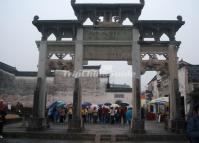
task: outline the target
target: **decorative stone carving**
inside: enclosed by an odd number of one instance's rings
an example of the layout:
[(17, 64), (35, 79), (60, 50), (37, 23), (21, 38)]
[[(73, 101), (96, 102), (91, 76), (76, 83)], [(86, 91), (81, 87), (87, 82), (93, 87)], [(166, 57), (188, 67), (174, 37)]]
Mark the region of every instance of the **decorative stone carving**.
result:
[(76, 29), (80, 26), (81, 26), (80, 22), (79, 22), (76, 20), (39, 20), (39, 16), (35, 16), (32, 22), (37, 28), (42, 35), (42, 40), (47, 40), (50, 35), (53, 34), (55, 35), (56, 39), (56, 41), (61, 41), (62, 38), (75, 38), (76, 34)]
[(71, 0), (71, 5), (74, 5), (76, 1), (77, 0)]
[[(126, 18), (129, 18), (132, 23), (136, 23), (141, 13), (142, 9), (144, 5), (144, 0), (141, 0), (139, 4), (79, 4), (75, 3), (75, 0), (71, 0), (71, 4), (74, 10), (76, 16), (79, 22), (83, 24), (86, 20), (88, 17), (92, 21), (94, 25), (98, 25), (102, 23), (105, 24), (110, 24), (116, 23), (120, 25), (121, 25)], [(99, 17), (103, 17), (103, 21), (100, 21)]]
[(166, 73), (168, 73), (168, 64), (167, 60), (162, 60), (153, 59), (149, 60), (142, 60), (141, 65), (141, 74), (143, 74), (147, 71), (162, 71)]
[(166, 34), (168, 37), (170, 41), (175, 41), (175, 37), (176, 33), (182, 25), (184, 25), (185, 22), (183, 21), (181, 16), (179, 16), (178, 15), (177, 20), (141, 20), (137, 22), (135, 26), (137, 26), (139, 30), (140, 34), (140, 41), (144, 41), (144, 38), (154, 38), (155, 41), (160, 41), (160, 37), (164, 34)]
[(47, 58), (50, 59), (53, 55), (53, 53), (49, 53)]
[(55, 54), (58, 59), (62, 59), (68, 54), (64, 53), (57, 53)]
[[(142, 53), (141, 56), (142, 61), (141, 64), (141, 74), (144, 74), (146, 70), (147, 71), (160, 71), (166, 73), (168, 73), (168, 61), (166, 56), (165, 59), (166, 60), (160, 59), (158, 58), (158, 54), (160, 57), (160, 55), (167, 56), (167, 53), (155, 53), (155, 50), (154, 53)], [(147, 54), (149, 58), (148, 60), (144, 60), (144, 59)]]
[(53, 54), (53, 51), (52, 51), (48, 53), (48, 59), (51, 59), (54, 54), (58, 59), (64, 59), (68, 54), (73, 60), (74, 58), (74, 53), (70, 52), (72, 53), (64, 52), (66, 53), (60, 52), (55, 52), (55, 50)]
[(54, 60), (50, 59), (52, 60), (48, 60), (48, 69), (51, 70), (64, 70), (73, 71), (74, 69), (74, 62), (71, 60), (56, 60), (52, 59)]

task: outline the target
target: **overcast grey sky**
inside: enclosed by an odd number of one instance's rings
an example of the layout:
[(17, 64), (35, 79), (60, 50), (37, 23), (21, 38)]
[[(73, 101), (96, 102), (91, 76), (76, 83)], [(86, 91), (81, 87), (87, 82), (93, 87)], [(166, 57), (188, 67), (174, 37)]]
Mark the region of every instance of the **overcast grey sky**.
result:
[[(37, 30), (32, 24), (32, 22), (34, 15), (39, 15), (40, 19), (76, 19), (70, 4), (70, 0), (0, 0), (0, 44), (1, 42), (0, 51), (0, 61), (1, 61), (15, 67), (19, 70), (37, 70), (38, 56), (38, 51), (36, 47), (35, 40), (39, 40), (41, 36)], [(199, 27), (199, 0), (145, 0), (145, 6), (139, 19), (150, 20), (175, 20), (178, 15), (182, 15), (183, 19), (186, 23), (179, 31), (176, 36), (176, 40), (182, 41), (178, 54), (179, 58), (182, 58), (188, 62), (195, 64), (199, 64), (198, 51), (198, 39)], [(132, 68), (123, 62), (115, 62), (112, 65), (112, 69), (115, 71), (122, 71), (129, 70)], [(113, 3), (135, 3), (140, 1), (138, 0), (96, 0), (95, 2), (102, 3), (100, 2)], [(115, 83), (126, 83), (131, 84), (131, 79), (127, 77), (122, 79), (120, 78), (112, 78), (111, 81)], [(147, 74), (142, 77), (142, 87), (144, 87), (148, 80), (152, 78), (152, 74)], [(90, 64), (97, 64), (110, 65), (110, 62), (97, 62), (93, 63)], [(93, 2), (92, 0), (77, 0), (78, 3)]]

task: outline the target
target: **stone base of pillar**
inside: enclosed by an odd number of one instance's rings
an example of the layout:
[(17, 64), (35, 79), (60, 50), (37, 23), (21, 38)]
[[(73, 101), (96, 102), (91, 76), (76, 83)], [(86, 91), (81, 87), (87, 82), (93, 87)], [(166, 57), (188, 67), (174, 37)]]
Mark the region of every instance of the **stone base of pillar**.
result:
[(81, 119), (73, 119), (69, 121), (68, 124), (68, 132), (80, 132), (84, 130), (84, 125)]
[(169, 131), (177, 133), (181, 133), (185, 132), (186, 127), (185, 126), (185, 120), (183, 119), (177, 119), (175, 120), (168, 120), (167, 127)]
[(131, 131), (133, 133), (141, 134), (145, 133), (145, 124), (144, 120), (132, 120)]
[(39, 131), (44, 130), (48, 128), (49, 128), (49, 124), (46, 118), (40, 118), (33, 117), (29, 118), (29, 119), (27, 127), (27, 130), (32, 131)]

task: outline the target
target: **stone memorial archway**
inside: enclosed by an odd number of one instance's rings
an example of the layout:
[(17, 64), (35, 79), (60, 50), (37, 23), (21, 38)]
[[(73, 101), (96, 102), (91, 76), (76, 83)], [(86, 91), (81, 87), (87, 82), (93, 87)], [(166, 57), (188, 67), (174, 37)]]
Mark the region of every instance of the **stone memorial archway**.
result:
[[(177, 53), (180, 43), (181, 42), (175, 40), (175, 34), (184, 23), (181, 16), (177, 16), (177, 20), (138, 20), (145, 3), (144, 0), (140, 0), (140, 3), (134, 4), (79, 4), (74, 1), (76, 0), (70, 0), (75, 14), (78, 20), (39, 20), (38, 16), (34, 17), (33, 23), (42, 35), (41, 41), (36, 41), (39, 51), (38, 77), (40, 86), (35, 95), (38, 102), (33, 105), (36, 113), (32, 120), (32, 128), (37, 129), (44, 128), (46, 124), (45, 119), (46, 80), (46, 74), (49, 68), (54, 69), (60, 68), (63, 69), (73, 69), (72, 72), (81, 72), (83, 63), (87, 62), (89, 60), (119, 60), (128, 61), (132, 66), (132, 103), (134, 111), (134, 115), (132, 120), (131, 129), (134, 133), (140, 133), (144, 132), (144, 122), (141, 118), (140, 95), (140, 76), (142, 72), (149, 70), (165, 71), (169, 74), (170, 96), (170, 115), (169, 128), (176, 131), (183, 128), (179, 125), (181, 118), (178, 110), (180, 105), (179, 102), (180, 95), (178, 93), (177, 60)], [(81, 94), (78, 94), (76, 104), (79, 109), (74, 112), (76, 118), (80, 121), (80, 114)], [(164, 33), (169, 37), (169, 41), (161, 41), (160, 38)], [(64, 61), (63, 59), (68, 53), (73, 57), (71, 61)], [(128, 26), (122, 24), (127, 17), (133, 24)], [(93, 25), (87, 26), (82, 24), (89, 18), (93, 23)], [(48, 41), (48, 37), (52, 34), (56, 35), (56, 41)], [(82, 124), (77, 124), (80, 126), (68, 126), (72, 129), (80, 129)], [(165, 60), (158, 59), (156, 55), (163, 55)], [(51, 60), (52, 55), (58, 56), (58, 60)], [(71, 38), (71, 41), (63, 41), (62, 38)], [(145, 55), (149, 56), (149, 60), (142, 60)], [(146, 41), (145, 38), (153, 38), (154, 40), (150, 41)]]

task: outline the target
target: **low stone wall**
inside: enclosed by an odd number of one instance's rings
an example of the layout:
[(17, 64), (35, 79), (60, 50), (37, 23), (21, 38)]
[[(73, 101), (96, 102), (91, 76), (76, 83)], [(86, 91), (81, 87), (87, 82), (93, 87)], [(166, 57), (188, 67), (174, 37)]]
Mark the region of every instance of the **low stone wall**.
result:
[[(18, 102), (22, 102), (24, 106), (28, 107), (32, 107), (33, 103), (33, 95), (36, 85), (36, 83), (37, 77), (30, 77), (16, 76), (3, 71), (0, 71), (0, 80), (1, 78), (0, 87), (0, 99), (2, 99), (13, 104), (14, 106)], [(81, 79), (82, 99), (83, 103), (85, 101), (97, 104), (99, 104), (107, 102), (115, 103), (116, 100), (121, 100), (128, 103), (131, 102), (131, 97), (132, 97), (131, 93), (120, 93), (124, 95), (124, 98), (118, 99), (114, 97), (116, 93), (107, 92), (105, 91), (106, 87), (106, 82), (104, 82), (100, 81), (100, 78), (96, 77), (85, 77)], [(65, 103), (72, 103), (73, 99), (74, 79), (75, 78), (65, 76), (63, 72), (57, 72), (59, 73), (55, 73), (55, 78), (53, 77), (48, 77), (47, 80), (47, 106), (54, 101), (59, 100), (63, 100), (67, 102)]]
[(36, 86), (36, 77), (16, 77), (15, 80), (15, 94), (17, 94), (23, 96), (32, 95), (34, 94), (34, 90)]
[(15, 92), (15, 75), (4, 71), (0, 69), (0, 95), (4, 93), (5, 94), (14, 94)]

